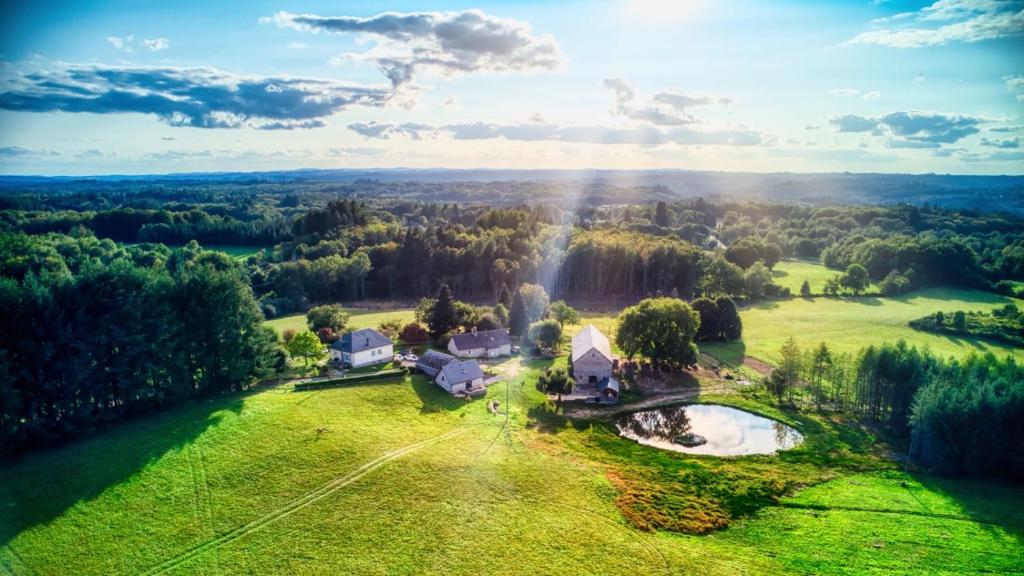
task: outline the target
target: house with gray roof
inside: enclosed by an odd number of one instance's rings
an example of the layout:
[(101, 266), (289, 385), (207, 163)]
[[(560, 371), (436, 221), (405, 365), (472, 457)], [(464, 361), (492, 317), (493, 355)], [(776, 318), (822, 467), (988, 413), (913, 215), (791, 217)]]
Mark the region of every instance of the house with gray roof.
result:
[(442, 366), (435, 379), (436, 383), (451, 394), (471, 394), (475, 392), (484, 390), (484, 374), (479, 364), (475, 359), (469, 360), (454, 360)]
[(442, 368), (449, 363), (457, 360), (454, 356), (433, 350), (428, 350), (417, 359), (416, 368), (425, 374), (431, 377), (436, 377)]
[(386, 336), (375, 330), (367, 328), (345, 333), (341, 338), (330, 346), (330, 359), (339, 361), (342, 365), (355, 368), (392, 361), (394, 352), (392, 341)]
[(511, 341), (507, 330), (501, 328), (492, 330), (478, 331), (474, 328), (472, 331), (453, 335), (448, 343), (448, 349), (451, 354), (460, 358), (491, 358), (511, 355)]
[(575, 335), (572, 339), (570, 362), (570, 370), (577, 387), (590, 386), (595, 387), (603, 381), (612, 377), (614, 362), (609, 339), (592, 324), (588, 324)]

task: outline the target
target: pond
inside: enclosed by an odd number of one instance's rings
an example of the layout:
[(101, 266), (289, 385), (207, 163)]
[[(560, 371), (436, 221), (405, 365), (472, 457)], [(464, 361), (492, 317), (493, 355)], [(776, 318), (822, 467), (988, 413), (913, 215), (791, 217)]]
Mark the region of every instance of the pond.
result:
[(695, 404), (657, 409), (628, 414), (618, 419), (617, 427), (621, 435), (648, 446), (692, 454), (723, 456), (735, 456), (759, 454), (771, 454), (794, 447), (803, 441), (803, 437), (797, 430), (780, 422), (727, 406), (704, 404)]

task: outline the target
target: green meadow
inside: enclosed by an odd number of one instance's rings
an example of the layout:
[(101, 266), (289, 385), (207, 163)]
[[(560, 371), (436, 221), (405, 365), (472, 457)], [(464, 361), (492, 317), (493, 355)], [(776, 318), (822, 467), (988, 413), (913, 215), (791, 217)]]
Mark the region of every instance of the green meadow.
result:
[[(414, 321), (414, 313), (412, 309), (399, 309), (384, 311), (354, 308), (345, 308), (351, 314), (347, 329), (375, 328), (384, 321), (394, 319), (400, 320), (404, 324)], [(306, 314), (296, 314), (268, 320), (265, 324), (274, 328), (279, 334), (288, 329), (299, 331), (308, 329), (306, 318)]]
[[(794, 296), (799, 296), (801, 287), (805, 280), (809, 283), (812, 295), (821, 295), (827, 280), (842, 273), (842, 271), (828, 268), (819, 263), (801, 260), (784, 260), (777, 263), (772, 270), (773, 282), (783, 287), (789, 288)], [(866, 291), (875, 294), (878, 290), (877, 284), (873, 282)]]
[[(1022, 570), (1024, 492), (996, 482), (940, 480), (925, 476), (905, 476), (878, 455), (870, 433), (818, 417), (781, 412), (749, 397), (707, 398), (763, 412), (802, 429), (806, 444), (780, 455), (722, 459), (663, 452), (620, 439), (606, 422), (567, 421), (532, 385), (544, 363), (514, 360), (497, 367), (509, 378), (489, 390), (509, 415), (490, 415), (483, 401), (454, 400), (422, 377), (310, 392), (294, 392), (285, 386), (201, 402), (135, 421), (59, 448), (36, 452), (0, 466), (0, 572), (15, 574), (528, 574), (874, 574), (1007, 573)], [(705, 518), (694, 502), (731, 514), (729, 526), (703, 535), (640, 527), (663, 513), (699, 524)]]
[(701, 349), (730, 361), (737, 361), (745, 354), (768, 361), (776, 361), (779, 347), (791, 336), (803, 347), (825, 342), (834, 350), (842, 352), (856, 352), (866, 346), (903, 339), (912, 344), (927, 347), (934, 353), (943, 357), (990, 352), (1000, 355), (1010, 354), (1024, 361), (1024, 350), (1000, 343), (976, 338), (963, 338), (914, 330), (907, 325), (909, 321), (938, 311), (975, 310), (988, 311), (1012, 302), (1022, 305), (1020, 300), (982, 291), (945, 288), (932, 288), (897, 297), (794, 298), (787, 300), (765, 301), (741, 310), (743, 325), (743, 338), (741, 342), (721, 344), (703, 344)]

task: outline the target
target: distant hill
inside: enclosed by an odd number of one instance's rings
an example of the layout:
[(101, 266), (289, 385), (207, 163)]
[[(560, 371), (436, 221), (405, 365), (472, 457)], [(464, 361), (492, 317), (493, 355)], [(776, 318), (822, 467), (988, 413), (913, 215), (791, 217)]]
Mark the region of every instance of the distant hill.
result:
[(250, 172), (188, 173), (137, 176), (113, 175), (87, 177), (0, 176), (0, 194), (62, 193), (102, 190), (145, 184), (174, 188), (202, 184), (244, 185), (249, 184), (279, 185), (283, 192), (294, 189), (290, 184), (332, 184), (338, 194), (362, 197), (403, 197), (420, 200), (487, 202), (499, 204), (556, 200), (564, 201), (567, 195), (583, 203), (630, 203), (698, 197), (727, 197), (818, 204), (888, 204), (897, 203), (926, 204), (954, 208), (1024, 213), (1024, 176), (976, 176), (921, 174), (824, 173), (818, 174), (775, 173), (735, 173), (675, 170), (630, 171), (608, 170), (503, 170), (407, 169), (357, 169)]

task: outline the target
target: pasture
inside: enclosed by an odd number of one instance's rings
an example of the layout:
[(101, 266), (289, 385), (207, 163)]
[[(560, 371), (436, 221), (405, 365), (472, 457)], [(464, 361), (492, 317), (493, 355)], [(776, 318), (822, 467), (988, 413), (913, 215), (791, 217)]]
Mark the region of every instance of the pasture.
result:
[[(800, 293), (800, 289), (804, 281), (808, 281), (812, 295), (821, 295), (826, 281), (842, 273), (842, 271), (828, 268), (820, 263), (802, 260), (784, 260), (776, 263), (772, 271), (773, 282), (783, 287), (789, 288), (792, 294), (798, 297)], [(872, 293), (877, 293), (879, 289), (876, 283), (872, 282), (865, 292)]]
[[(488, 398), (500, 400), (509, 417), (489, 415), (484, 402), (455, 400), (421, 377), (309, 392), (293, 392), (285, 385), (197, 403), (131, 422), (75, 443), (0, 464), (0, 571), (15, 574), (528, 574), (780, 574), (885, 572), (907, 574), (1020, 571), (1024, 501), (1021, 490), (996, 483), (903, 476), (873, 454), (874, 441), (862, 432), (813, 417), (787, 414), (740, 397), (715, 399), (759, 410), (799, 426), (809, 439), (805, 447), (779, 456), (718, 459), (655, 451), (618, 438), (604, 422), (567, 422), (532, 386), (544, 363), (512, 359), (498, 367), (510, 380), (491, 387)], [(726, 502), (764, 501), (724, 529), (702, 536), (639, 530), (624, 517), (622, 509), (648, 516), (673, 503), (663, 489), (682, 473), (694, 497)], [(798, 474), (808, 482), (827, 482), (805, 490), (774, 484)], [(760, 486), (789, 492), (776, 506), (752, 488)], [(642, 499), (623, 505), (623, 495)]]
[(938, 311), (949, 312), (957, 310), (990, 310), (1008, 303), (1021, 301), (988, 292), (947, 288), (932, 288), (893, 298), (865, 297), (794, 299), (761, 302), (741, 310), (743, 325), (743, 342), (719, 344), (702, 344), (701, 349), (730, 362), (738, 361), (745, 354), (768, 361), (776, 360), (780, 346), (792, 335), (801, 346), (812, 346), (824, 341), (835, 351), (854, 353), (869, 345), (903, 340), (918, 346), (926, 346), (939, 356), (963, 356), (971, 352), (985, 353), (990, 351), (998, 355), (1011, 354), (1024, 361), (1024, 350), (996, 342), (975, 338), (963, 338), (914, 330), (907, 325), (909, 321)]
[[(412, 309), (399, 309), (384, 311), (355, 308), (345, 308), (351, 314), (347, 329), (376, 328), (383, 320), (398, 319), (404, 324), (414, 321), (414, 313)], [(305, 313), (285, 316), (266, 321), (265, 324), (274, 328), (280, 334), (287, 329), (292, 329), (299, 331), (308, 329)]]

